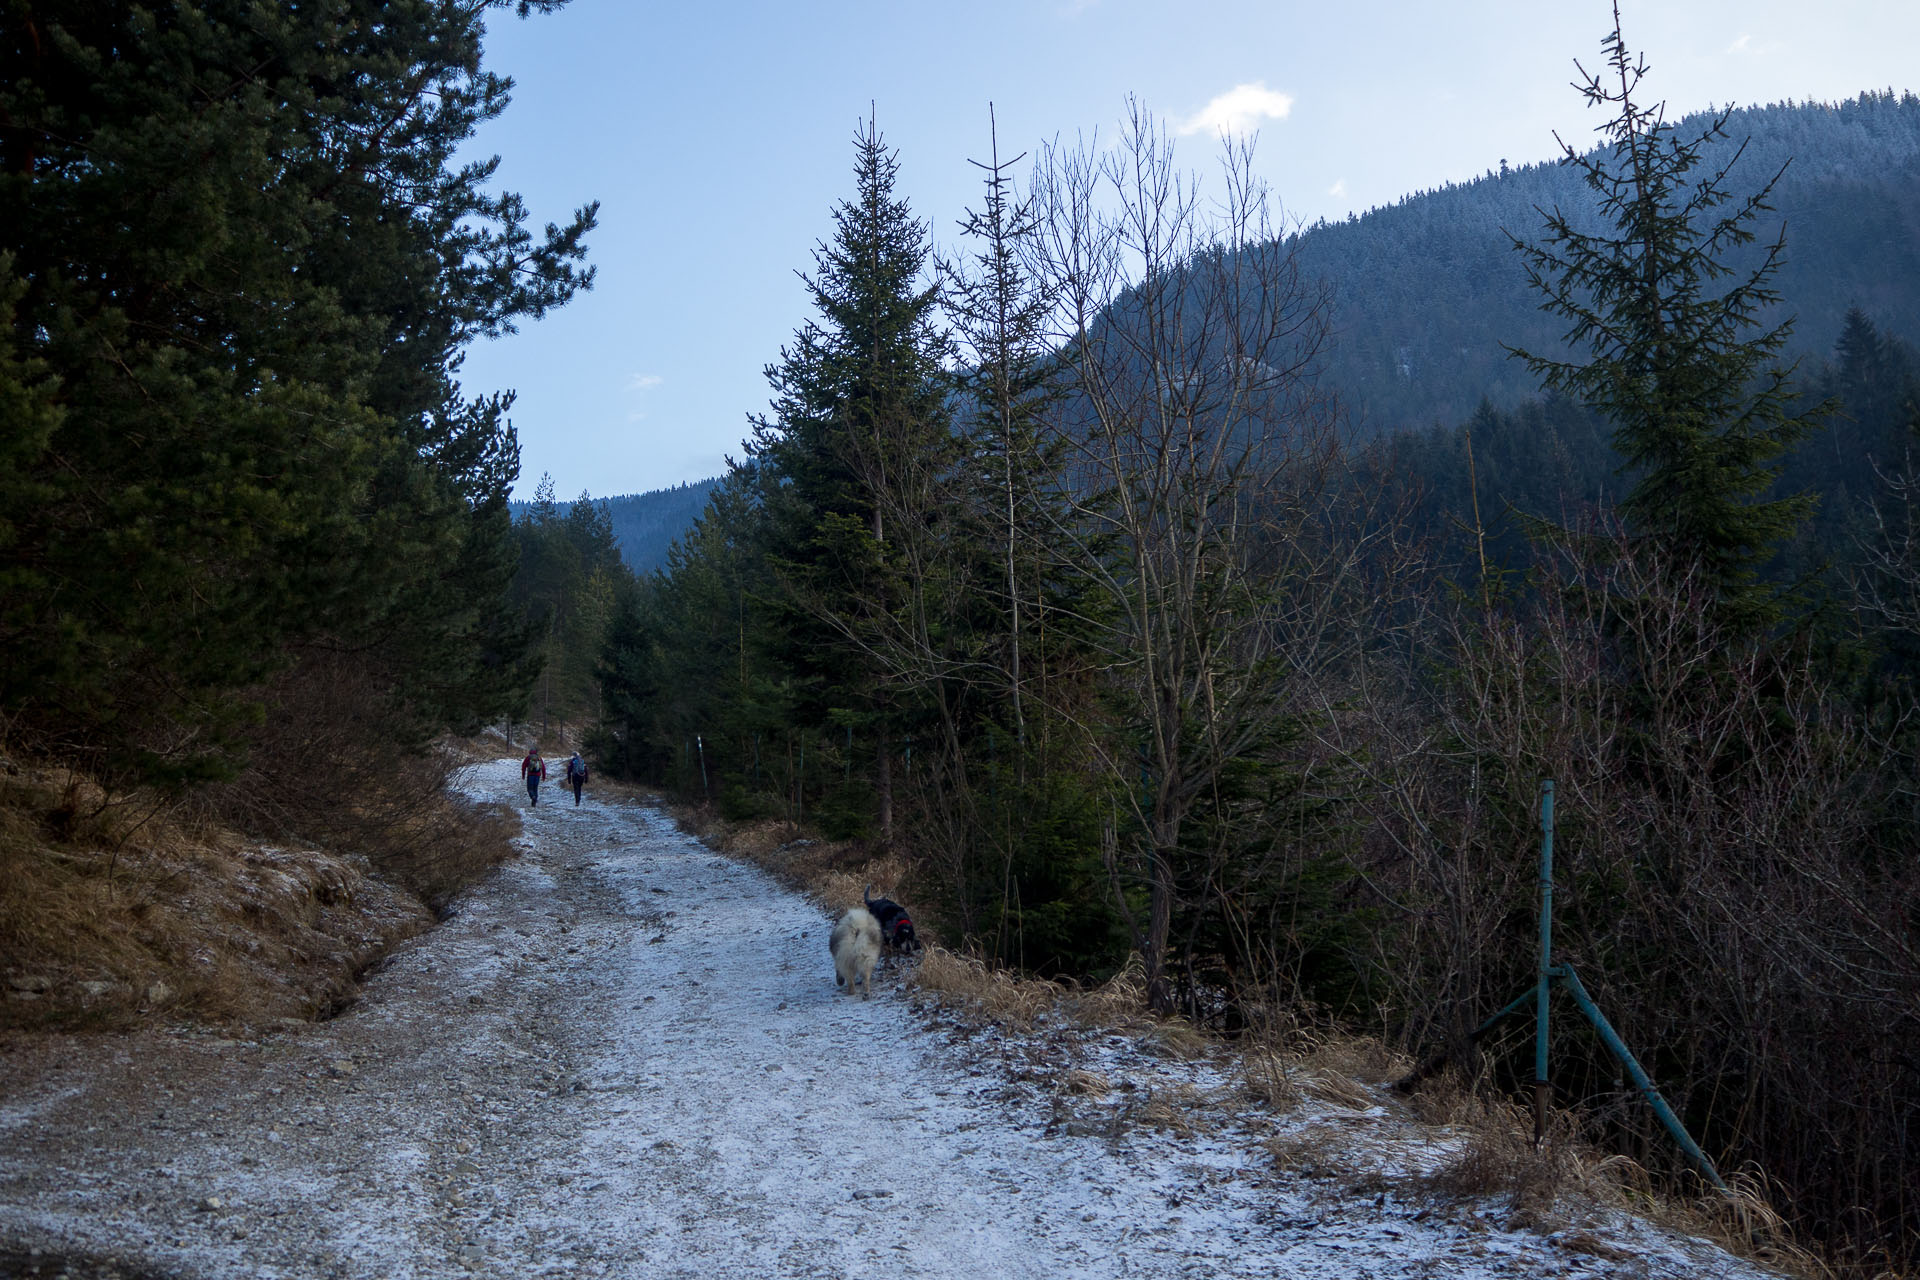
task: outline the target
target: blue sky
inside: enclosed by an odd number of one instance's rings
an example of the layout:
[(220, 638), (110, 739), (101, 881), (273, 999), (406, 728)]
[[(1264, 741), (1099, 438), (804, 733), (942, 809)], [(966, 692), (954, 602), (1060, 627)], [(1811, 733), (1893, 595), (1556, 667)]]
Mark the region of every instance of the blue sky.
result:
[[(599, 272), (594, 290), (518, 334), (472, 347), (462, 375), (469, 392), (514, 389), (523, 456), (519, 497), (550, 472), (560, 497), (640, 492), (718, 474), (768, 400), (763, 371), (808, 315), (802, 272), (851, 186), (852, 136), (870, 110), (901, 164), (898, 187), (943, 247), (959, 247), (956, 223), (981, 196), (974, 160), (988, 156), (988, 103), (996, 112), (1003, 158), (1050, 139), (1111, 132), (1132, 93), (1181, 136), (1182, 161), (1203, 170), (1216, 154), (1218, 125), (1259, 130), (1259, 166), (1291, 221), (1342, 218), (1418, 190), (1554, 156), (1554, 131), (1583, 146), (1598, 122), (1570, 86), (1574, 58), (1595, 67), (1612, 18), (1609, 0), (1183, 0), (974, 0), (966, 5), (870, 0), (682, 4), (575, 0), (557, 14), (520, 21), (498, 11), (489, 19), (488, 66), (515, 79), (514, 105), (475, 140), (474, 152), (502, 156), (498, 183), (525, 196), (535, 222), (564, 221), (585, 200), (603, 202), (589, 257)], [(1920, 1), (1897, 0), (1621, 0), (1625, 36), (1653, 68), (1646, 89), (1675, 115), (1713, 105), (1840, 99), (1870, 88), (1920, 89)]]

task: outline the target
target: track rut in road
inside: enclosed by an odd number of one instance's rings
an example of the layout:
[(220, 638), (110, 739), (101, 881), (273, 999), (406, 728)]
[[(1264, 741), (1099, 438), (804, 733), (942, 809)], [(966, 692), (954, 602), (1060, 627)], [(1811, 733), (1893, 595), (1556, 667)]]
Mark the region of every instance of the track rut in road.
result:
[[(823, 911), (758, 869), (720, 857), (642, 803), (552, 789), (526, 817), (522, 856), (463, 899), (449, 921), (394, 953), (343, 1017), (256, 1038), (189, 1032), (35, 1039), (10, 1045), (0, 1111), (0, 1276), (31, 1247), (85, 1275), (224, 1277), (858, 1277), (1283, 1277), (1758, 1274), (1706, 1246), (1619, 1221), (1605, 1260), (1534, 1232), (1498, 1230), (1496, 1212), (1438, 1211), (1394, 1192), (1419, 1151), (1393, 1152), (1382, 1110), (1323, 1107), (1283, 1123), (1385, 1151), (1371, 1187), (1281, 1172), (1262, 1144), (1283, 1120), (1238, 1105), (1223, 1067), (1158, 1059), (1124, 1036), (970, 1034), (914, 1001), (901, 970), (882, 971), (873, 1000), (848, 999), (834, 987)], [(1141, 1113), (1154, 1092), (1212, 1098), (1208, 1124), (1189, 1134), (1061, 1119), (1080, 1104), (1061, 1083), (1072, 1067), (1113, 1084), (1105, 1115)], [(513, 760), (474, 769), (473, 793), (525, 803)]]

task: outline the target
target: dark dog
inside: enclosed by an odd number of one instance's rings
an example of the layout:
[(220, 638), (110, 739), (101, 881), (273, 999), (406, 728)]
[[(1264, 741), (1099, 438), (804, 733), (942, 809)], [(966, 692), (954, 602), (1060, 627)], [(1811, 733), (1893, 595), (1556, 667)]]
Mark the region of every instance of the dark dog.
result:
[(871, 885), (862, 892), (865, 906), (879, 924), (884, 945), (889, 950), (900, 953), (911, 953), (920, 949), (913, 923), (907, 911), (897, 903), (885, 898), (875, 899), (871, 897)]

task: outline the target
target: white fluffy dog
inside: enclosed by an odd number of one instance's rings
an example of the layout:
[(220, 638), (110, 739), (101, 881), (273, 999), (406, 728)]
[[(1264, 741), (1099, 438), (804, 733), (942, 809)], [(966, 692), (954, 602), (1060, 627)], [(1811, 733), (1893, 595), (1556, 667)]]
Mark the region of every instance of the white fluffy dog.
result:
[(856, 907), (847, 911), (834, 926), (830, 941), (830, 950), (834, 960), (837, 986), (845, 986), (850, 996), (858, 992), (863, 1000), (871, 994), (871, 975), (880, 954), (882, 942), (880, 927), (874, 915), (863, 907)]

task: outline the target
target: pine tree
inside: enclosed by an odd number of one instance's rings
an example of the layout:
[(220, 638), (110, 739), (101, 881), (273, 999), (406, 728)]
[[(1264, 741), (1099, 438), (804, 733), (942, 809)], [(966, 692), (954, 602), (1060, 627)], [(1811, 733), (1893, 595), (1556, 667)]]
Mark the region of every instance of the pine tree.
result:
[(819, 318), (806, 324), (767, 375), (774, 392), (774, 417), (757, 419), (748, 455), (761, 466), (770, 546), (788, 622), (779, 658), (809, 692), (801, 713), (817, 728), (836, 723), (872, 751), (875, 816), (883, 839), (891, 834), (893, 744), (909, 720), (900, 670), (888, 655), (899, 652), (899, 628), (914, 625), (907, 610), (929, 564), (925, 552), (949, 506), (941, 497), (956, 451), (947, 404), (946, 341), (935, 325), (938, 288), (923, 279), (929, 255), (927, 229), (893, 193), (898, 164), (871, 120), (856, 137), (855, 196), (835, 209), (835, 239), (816, 250), (816, 273), (806, 279)]
[(536, 241), (517, 197), (487, 193), (492, 164), (452, 166), (456, 148), (506, 105), (507, 83), (479, 68), (487, 4), (339, 0), (289, 7), (220, 0), (194, 5), (49, 5), (12, 3), (0, 33), (0, 246), (20, 287), (7, 343), (56, 417), (50, 430), (25, 440), (16, 484), (0, 491), (7, 606), (0, 618), (0, 704), (19, 738), (117, 773), (182, 782), (231, 770), (266, 676), (322, 654), (377, 674), (412, 734), (502, 711), (523, 689), (525, 636), (497, 607), (513, 568), (505, 498), (519, 462), (505, 397), (464, 398), (457, 383), (461, 344), (545, 312), (591, 281), (578, 264), (593, 208)]
[(1589, 232), (1558, 208), (1548, 216), (1542, 243), (1514, 240), (1544, 309), (1568, 321), (1567, 342), (1590, 353), (1585, 362), (1516, 350), (1543, 382), (1607, 416), (1631, 489), (1620, 506), (1631, 534), (1658, 548), (1676, 572), (1700, 572), (1710, 585), (1720, 621), (1742, 635), (1767, 629), (1782, 613), (1777, 590), (1758, 581), (1758, 572), (1812, 508), (1808, 496), (1765, 497), (1790, 446), (1809, 430), (1813, 414), (1795, 412), (1790, 370), (1775, 360), (1791, 331), (1789, 320), (1767, 325), (1763, 317), (1780, 301), (1772, 282), (1784, 254), (1784, 232), (1764, 249), (1758, 266), (1738, 273), (1726, 263), (1731, 252), (1752, 242), (1779, 172), (1746, 197), (1733, 194), (1730, 177), (1741, 151), (1716, 168), (1704, 163), (1707, 144), (1726, 137), (1724, 112), (1696, 136), (1682, 138), (1664, 119), (1663, 106), (1641, 107), (1635, 97), (1648, 67), (1625, 46), (1616, 3), (1614, 28), (1604, 42), (1608, 78), (1580, 71), (1588, 103), (1613, 112), (1601, 151), (1584, 156), (1562, 141), (1563, 163), (1577, 170), (1596, 199), (1603, 229)]

